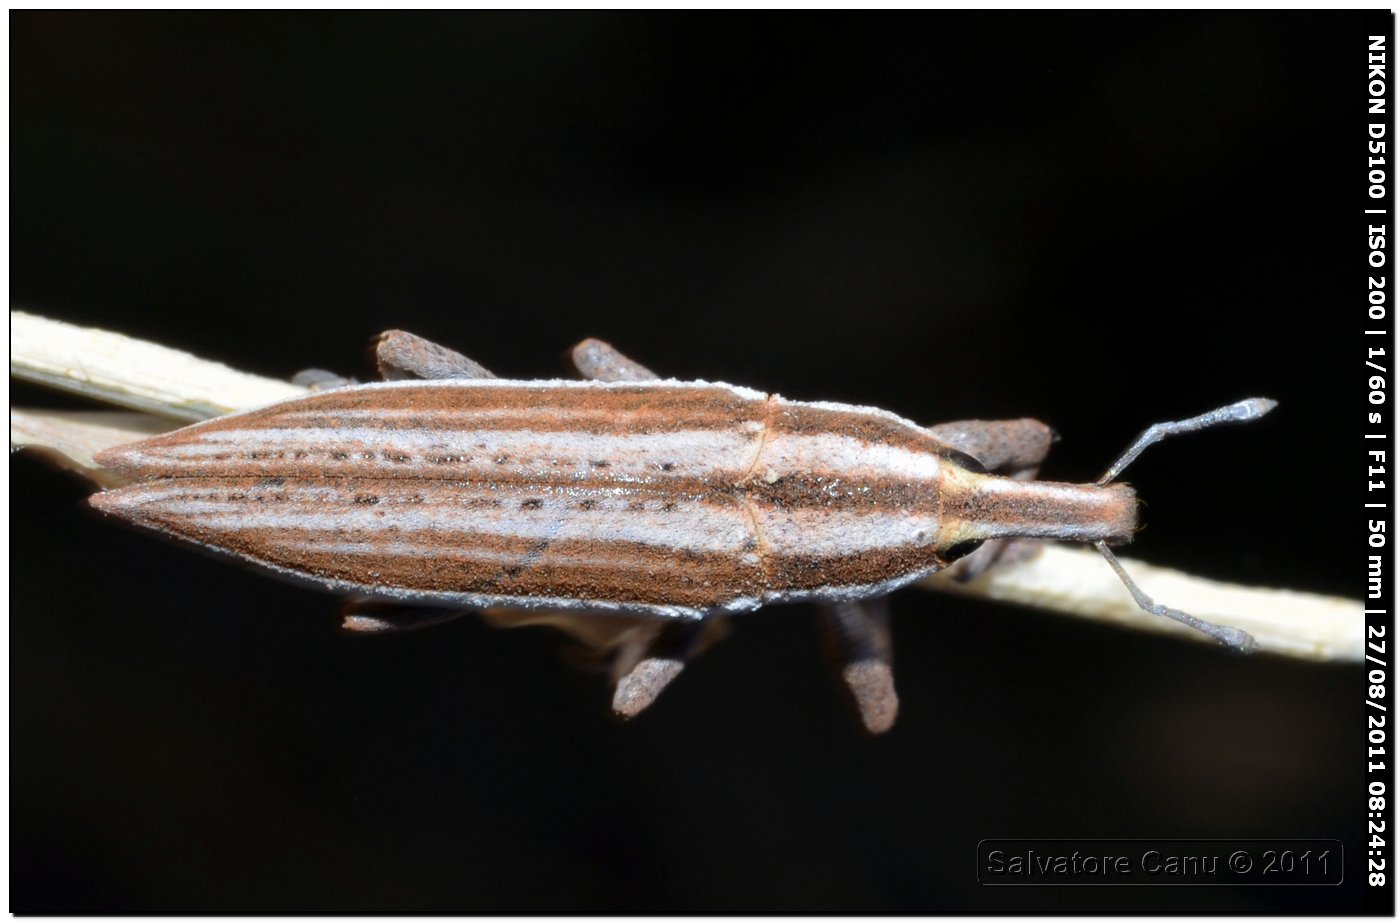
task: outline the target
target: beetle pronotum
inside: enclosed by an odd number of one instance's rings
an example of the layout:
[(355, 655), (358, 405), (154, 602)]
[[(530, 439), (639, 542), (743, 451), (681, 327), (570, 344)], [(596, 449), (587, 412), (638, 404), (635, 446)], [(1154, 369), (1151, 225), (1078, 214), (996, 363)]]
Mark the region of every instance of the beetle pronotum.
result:
[[(1146, 610), (1188, 623), (1236, 649), (1251, 649), (1250, 635), (1156, 604), (1133, 585), (1106, 546), (1131, 540), (1137, 521), (1135, 493), (1112, 480), (1148, 445), (1169, 434), (1261, 417), (1275, 404), (1260, 397), (1149, 430), (1093, 485), (1032, 480), (1053, 436), (1036, 420), (952, 423), (925, 428), (881, 410), (834, 403), (798, 402), (727, 384), (663, 380), (598, 340), (584, 341), (572, 353), (585, 381), (496, 379), (474, 361), (397, 330), (378, 340), (382, 383), (339, 387), (206, 422), (102, 452), (96, 460), (135, 482), (90, 498), (106, 514), (368, 600), (350, 612), (345, 626), (363, 631), (415, 626), (470, 610), (488, 610), (496, 620), (537, 622), (540, 610), (565, 613), (571, 631), (599, 634), (619, 648), (614, 709), (629, 717), (646, 707), (708, 638), (715, 617), (775, 602), (812, 601), (821, 605), (865, 725), (874, 733), (889, 728), (896, 712), (885, 618), (870, 602), (983, 546), (960, 566), (972, 570), (991, 564), (1005, 538), (1049, 538), (1091, 543), (1101, 551)], [(374, 600), (420, 605), (396, 614)]]

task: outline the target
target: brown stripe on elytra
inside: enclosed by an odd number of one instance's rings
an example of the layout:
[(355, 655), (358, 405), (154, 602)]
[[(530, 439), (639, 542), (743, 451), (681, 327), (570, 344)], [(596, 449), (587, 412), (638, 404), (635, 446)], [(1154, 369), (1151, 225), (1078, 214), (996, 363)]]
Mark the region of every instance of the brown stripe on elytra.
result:
[(919, 429), (908, 424), (864, 411), (858, 408), (840, 409), (814, 406), (782, 400), (776, 402), (776, 411), (770, 417), (771, 437), (786, 434), (805, 436), (838, 435), (873, 444), (878, 444), (920, 452), (942, 454), (947, 452), (947, 447)]
[(780, 477), (770, 482), (759, 474), (752, 475), (741, 487), (753, 502), (781, 509), (821, 508), (835, 512), (851, 511), (867, 513), (882, 510), (901, 512), (916, 509), (926, 509), (936, 514), (939, 501), (938, 483), (925, 480), (885, 480), (873, 478), (855, 478), (804, 472)]
[(596, 409), (578, 409), (562, 410), (550, 405), (527, 411), (509, 411), (510, 416), (494, 410), (488, 417), (479, 409), (449, 409), (430, 411), (415, 408), (410, 415), (353, 416), (344, 411), (318, 411), (298, 410), (295, 415), (245, 421), (247, 425), (227, 428), (253, 429), (268, 428), (335, 430), (344, 428), (377, 429), (389, 433), (400, 431), (473, 431), (488, 432), (515, 431), (582, 433), (604, 435), (658, 434), (691, 431), (716, 431), (731, 430), (749, 439), (759, 438), (759, 426), (744, 428), (744, 422), (758, 423), (757, 419), (716, 411), (683, 413), (660, 407), (650, 407), (630, 412)]
[[(149, 520), (152, 525), (204, 544), (222, 548), (247, 559), (288, 569), (319, 579), (432, 594), (462, 594), (509, 597), (543, 596), (628, 604), (680, 605), (698, 608), (714, 607), (738, 597), (754, 597), (762, 591), (762, 576), (756, 561), (745, 563), (738, 554), (688, 551), (624, 541), (594, 540), (546, 540), (495, 535), (443, 535), (427, 531), (397, 532), (357, 529), (250, 528), (233, 532), (215, 532), (196, 520)], [(387, 553), (347, 552), (334, 545), (384, 546)], [(388, 553), (389, 546), (398, 543), (414, 547), (410, 553)]]
[(659, 413), (699, 419), (722, 417), (731, 421), (760, 417), (765, 399), (740, 395), (726, 387), (708, 386), (623, 385), (603, 387), (562, 384), (558, 386), (523, 386), (506, 382), (455, 386), (441, 384), (417, 386), (400, 384), (393, 387), (360, 387), (315, 394), (241, 415), (275, 414), (286, 409), (311, 410), (333, 415), (340, 410), (421, 410), (430, 416), (438, 411), (501, 410), (529, 413), (545, 407), (552, 411), (608, 414)]

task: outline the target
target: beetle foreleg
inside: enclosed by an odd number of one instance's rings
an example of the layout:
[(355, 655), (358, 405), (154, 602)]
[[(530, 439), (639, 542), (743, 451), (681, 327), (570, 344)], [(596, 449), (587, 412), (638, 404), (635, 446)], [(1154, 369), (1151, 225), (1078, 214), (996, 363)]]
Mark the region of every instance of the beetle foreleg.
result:
[(892, 668), (892, 644), (888, 620), (888, 604), (884, 598), (821, 605), (825, 634), (840, 668), (843, 681), (852, 695), (863, 724), (870, 734), (882, 734), (893, 726), (898, 710), (898, 697), (894, 687)]
[(1036, 539), (998, 538), (984, 542), (982, 546), (967, 556), (955, 562), (948, 570), (950, 577), (959, 582), (966, 582), (975, 578), (994, 564), (1005, 563), (1029, 559), (1039, 553), (1042, 542)]
[(496, 376), (474, 361), (455, 351), (401, 330), (388, 330), (376, 337), (374, 349), (376, 361), (380, 375), (385, 380), (460, 378), (492, 378)]
[(988, 472), (1023, 480), (1034, 479), (1056, 436), (1051, 428), (1039, 420), (1025, 418), (1014, 420), (985, 421), (981, 420), (958, 421), (930, 426), (925, 430), (942, 442), (975, 458)]
[(652, 371), (624, 355), (609, 344), (597, 339), (589, 338), (578, 343), (570, 352), (571, 359), (578, 371), (587, 379), (602, 381), (630, 381), (653, 380), (659, 377)]

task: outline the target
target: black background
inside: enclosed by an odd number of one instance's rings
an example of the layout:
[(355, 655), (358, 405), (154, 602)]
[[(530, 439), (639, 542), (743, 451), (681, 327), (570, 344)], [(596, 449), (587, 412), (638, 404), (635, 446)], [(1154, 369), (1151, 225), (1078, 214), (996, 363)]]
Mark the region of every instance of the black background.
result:
[[(1363, 474), (1365, 36), (1391, 30), (1385, 13), (932, 14), (877, 17), (593, 14), (319, 15), (114, 15), (11, 13), (11, 303), (71, 322), (98, 324), (279, 377), (313, 364), (359, 374), (370, 335), (399, 326), (457, 347), (506, 377), (555, 375), (563, 348), (587, 334), (604, 337), (663, 373), (884, 407), (920, 421), (1036, 415), (1062, 433), (1044, 476), (1092, 480), (1143, 426), (1259, 393), (1282, 401), (1266, 422), (1194, 436), (1150, 450), (1129, 477), (1149, 504), (1134, 555), (1216, 578), (1360, 597), (1364, 568), (1358, 494)], [(635, 723), (610, 720), (603, 679), (561, 665), (545, 633), (492, 631), (472, 618), (416, 634), (371, 640), (337, 634), (334, 600), (99, 521), (81, 507), (82, 485), (23, 455), (12, 460), (11, 886), (13, 911), (310, 910), (1347, 910), (1361, 905), (1363, 689), (1359, 668), (1255, 657), (1003, 606), (906, 590), (892, 600), (902, 716), (887, 738), (863, 738), (823, 662), (810, 609), (792, 605), (746, 617)], [(973, 878), (977, 841), (1010, 837), (1340, 837), (1351, 859), (1341, 888), (987, 889)], [(16, 385), (16, 403), (67, 402)]]

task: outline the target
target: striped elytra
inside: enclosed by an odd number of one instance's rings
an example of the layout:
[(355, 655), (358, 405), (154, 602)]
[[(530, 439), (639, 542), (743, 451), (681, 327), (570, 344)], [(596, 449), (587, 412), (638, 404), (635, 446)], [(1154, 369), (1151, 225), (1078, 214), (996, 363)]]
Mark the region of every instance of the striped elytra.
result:
[(961, 455), (918, 426), (884, 411), (832, 403), (806, 403), (723, 384), (672, 381), (602, 382), (449, 379), (357, 385), (223, 417), (101, 453), (97, 460), (135, 483), (91, 497), (94, 507), (130, 522), (348, 592), (462, 605), (587, 608), (690, 617), (803, 598), (846, 599), (880, 594), (947, 564), (950, 550), (993, 537), (1021, 536), (1120, 541), (1132, 536), (1136, 506), (1129, 488), (1019, 481), (980, 473)]

